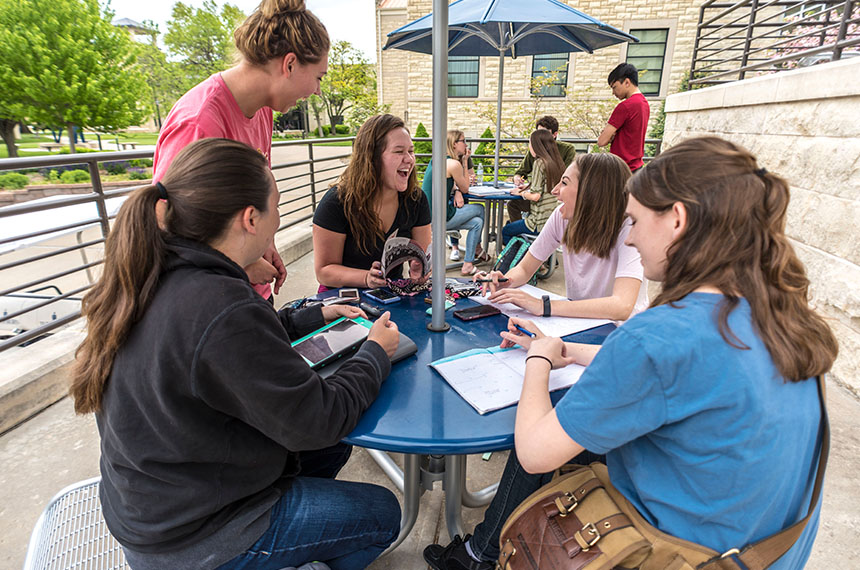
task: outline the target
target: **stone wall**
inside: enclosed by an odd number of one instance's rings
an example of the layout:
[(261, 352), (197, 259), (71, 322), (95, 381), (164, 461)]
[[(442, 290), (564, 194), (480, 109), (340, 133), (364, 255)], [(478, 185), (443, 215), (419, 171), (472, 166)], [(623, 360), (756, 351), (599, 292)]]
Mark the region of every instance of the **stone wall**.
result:
[(787, 232), (806, 267), (812, 283), (811, 298), (816, 307), (828, 320), (840, 343), (840, 354), (831, 376), (860, 396), (860, 234), (860, 121), (856, 118), (860, 105), (860, 87), (849, 79), (860, 73), (860, 57), (803, 69), (784, 72), (670, 96), (666, 102), (665, 149), (686, 138), (701, 135), (717, 135), (743, 145), (756, 155), (761, 166), (786, 178), (791, 186), (791, 201), (788, 215)]
[[(660, 96), (650, 96), (653, 119), (667, 95), (676, 91), (681, 80), (689, 68), (701, 0), (666, 0), (656, 3), (643, 0), (609, 3), (602, 0), (563, 0), (569, 5), (606, 23), (626, 31), (639, 28), (669, 28), (669, 35)], [(574, 115), (586, 112), (599, 131), (608, 119), (607, 104), (610, 110), (617, 102), (612, 96), (606, 81), (609, 72), (626, 58), (626, 43), (597, 50), (592, 54), (580, 53), (570, 54), (566, 97), (543, 99), (538, 115), (552, 114), (560, 121), (562, 136), (597, 136), (583, 129), (580, 121), (574, 120)], [(379, 64), (380, 103), (391, 105), (391, 112), (403, 116), (412, 130), (421, 122), (432, 132), (432, 56), (395, 49), (380, 52)], [(469, 136), (478, 136), (488, 125), (495, 131), (495, 122), (481, 115), (489, 108), (495, 116), (499, 66), (497, 57), (483, 57), (480, 62), (478, 98), (450, 98), (448, 105), (448, 128), (461, 128)], [(504, 72), (502, 124), (513, 125), (524, 114), (533, 113), (534, 101), (529, 92), (532, 64), (532, 57), (521, 57), (516, 59), (506, 58)], [(405, 8), (378, 7), (378, 41), (383, 45), (389, 32), (432, 11), (432, 0), (408, 0)]]

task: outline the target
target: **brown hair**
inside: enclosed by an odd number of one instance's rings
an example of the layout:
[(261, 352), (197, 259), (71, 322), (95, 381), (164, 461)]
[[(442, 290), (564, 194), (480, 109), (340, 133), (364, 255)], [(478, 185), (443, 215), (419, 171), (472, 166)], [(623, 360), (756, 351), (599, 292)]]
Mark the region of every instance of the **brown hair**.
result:
[(558, 150), (557, 144), (550, 131), (543, 129), (539, 129), (532, 132), (529, 138), (529, 142), (535, 153), (537, 159), (543, 161), (546, 177), (546, 192), (550, 191), (557, 185), (561, 178), (565, 169), (565, 165)]
[[(353, 144), (353, 152), (350, 162), (336, 183), (338, 195), (352, 234), (360, 251), (368, 253), (377, 240), (384, 237), (385, 231), (375, 210), (375, 203), (381, 192), (382, 154), (385, 148), (387, 134), (396, 129), (401, 128), (409, 132), (402, 119), (390, 114), (372, 116), (360, 127)], [(399, 200), (418, 200), (421, 190), (417, 183), (416, 170), (414, 166), (410, 174), (406, 191), (398, 195)]]
[(557, 119), (552, 116), (547, 115), (538, 119), (536, 123), (536, 127), (543, 127), (548, 130), (553, 134), (559, 132), (559, 124)]
[(314, 14), (306, 9), (304, 0), (263, 0), (257, 8), (234, 32), (234, 43), (245, 61), (262, 66), (270, 60), (293, 52), (300, 64), (317, 63), (329, 52), (330, 42), (326, 28)]
[(166, 253), (165, 237), (176, 236), (208, 244), (222, 236), (235, 214), (251, 204), (263, 213), (267, 210), (273, 179), (266, 160), (262, 154), (242, 143), (226, 139), (207, 138), (195, 141), (179, 152), (160, 181), (168, 196), (160, 229), (155, 206), (161, 196), (159, 187), (152, 185), (136, 189), (123, 205), (106, 240), (104, 268), (101, 278), (83, 298), (82, 313), (87, 319), (88, 334), (77, 350), (70, 391), (77, 413), (97, 412), (101, 409), (102, 397), (116, 355), (132, 328), (143, 316), (157, 288)]
[(574, 213), (565, 231), (564, 242), (567, 248), (576, 253), (585, 251), (604, 259), (608, 259), (617, 242), (619, 234), (624, 222), (627, 196), (625, 186), (631, 175), (630, 169), (622, 159), (610, 153), (577, 154), (574, 162), (577, 166), (579, 173), (578, 189)]
[(465, 136), (462, 130), (451, 129), (447, 131), (447, 152), (449, 157), (460, 162), (462, 155), (458, 156), (454, 147), (454, 145), (461, 136)]
[(829, 370), (838, 352), (836, 339), (823, 319), (809, 307), (807, 296), (809, 281), (784, 232), (789, 193), (785, 180), (758, 167), (755, 157), (744, 148), (716, 137), (701, 137), (687, 140), (662, 153), (631, 180), (628, 191), (644, 206), (658, 212), (669, 211), (677, 202), (684, 205), (687, 215), (686, 231), (668, 247), (664, 287), (651, 306), (676, 302), (702, 285), (716, 286), (725, 296), (719, 308), (718, 324), (722, 337), (733, 347), (746, 348), (728, 327), (728, 316), (738, 305), (740, 297), (746, 298), (751, 308), (753, 322), (778, 370), (789, 381), (801, 381)]

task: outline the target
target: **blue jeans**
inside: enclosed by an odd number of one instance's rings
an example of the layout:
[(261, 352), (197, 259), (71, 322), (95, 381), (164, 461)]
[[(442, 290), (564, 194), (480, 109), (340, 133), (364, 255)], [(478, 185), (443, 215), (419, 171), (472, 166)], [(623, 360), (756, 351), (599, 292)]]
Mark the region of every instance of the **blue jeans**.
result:
[(475, 254), (477, 246), (482, 236), (482, 231), (484, 223), (484, 207), (480, 204), (466, 204), (461, 208), (457, 208), (452, 218), (448, 219), (446, 225), (446, 230), (468, 230), (464, 260), (466, 263), (473, 263), (475, 259)]
[[(477, 525), (469, 544), (475, 555), (486, 561), (497, 561), (500, 552), (499, 545), (501, 529), (509, 516), (526, 498), (552, 479), (553, 473), (531, 474), (525, 471), (519, 462), (514, 449), (512, 449), (502, 475), (496, 494), (485, 512), (483, 521)], [(599, 456), (585, 450), (570, 462), (585, 465), (598, 461), (605, 462), (605, 456)]]
[(538, 232), (534, 232), (525, 225), (525, 221), (521, 219), (516, 221), (510, 222), (502, 228), (502, 235), (503, 245), (506, 245), (514, 237), (521, 234), (538, 235)]
[(297, 567), (312, 561), (323, 561), (333, 570), (349, 570), (367, 567), (398, 537), (401, 517), (399, 503), (393, 494), (385, 488), (370, 484), (333, 480), (337, 473), (349, 457), (351, 446), (339, 444), (334, 447), (300, 454), (301, 473), (291, 481), (290, 487), (272, 508), (270, 528), (246, 551), (218, 568), (222, 570), (268, 569), (275, 570), (290, 566)]

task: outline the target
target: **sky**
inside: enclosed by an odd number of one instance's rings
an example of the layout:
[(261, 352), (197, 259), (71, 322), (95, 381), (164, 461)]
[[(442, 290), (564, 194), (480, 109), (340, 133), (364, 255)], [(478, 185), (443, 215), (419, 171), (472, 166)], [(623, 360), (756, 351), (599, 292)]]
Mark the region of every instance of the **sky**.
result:
[[(306, 0), (307, 7), (323, 22), (333, 40), (346, 40), (362, 51), (370, 62), (376, 62), (376, 57), (374, 0)], [(129, 18), (137, 21), (152, 20), (157, 23), (162, 34), (167, 31), (167, 22), (171, 16), (172, 8), (177, 0), (110, 0), (110, 7), (115, 13), (115, 18)], [(259, 0), (215, 0), (219, 7), (228, 2), (238, 7), (248, 15), (259, 5)], [(197, 7), (203, 4), (203, 0), (183, 0), (185, 4)], [(101, 0), (103, 6), (107, 0)]]

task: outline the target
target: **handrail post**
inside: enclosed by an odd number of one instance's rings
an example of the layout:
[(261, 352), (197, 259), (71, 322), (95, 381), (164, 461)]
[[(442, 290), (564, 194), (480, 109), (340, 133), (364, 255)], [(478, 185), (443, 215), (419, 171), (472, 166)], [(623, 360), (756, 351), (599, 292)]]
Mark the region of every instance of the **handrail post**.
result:
[(311, 141), (307, 143), (309, 161), (310, 161), (309, 167), (310, 185), (312, 209), (315, 213), (316, 205), (316, 193), (315, 170), (315, 162), (313, 152), (313, 145)]
[(758, 0), (752, 0), (750, 8), (750, 17), (748, 22), (744, 47), (738, 79), (743, 81), (746, 72), (742, 69), (746, 67), (748, 62), (748, 58), (752, 40), (755, 24), (756, 16), (758, 5)]
[(110, 229), (109, 220), (105, 202), (104, 190), (102, 184), (98, 167), (98, 160), (92, 160), (87, 162), (90, 172), (91, 182), (93, 187), (93, 191), (97, 194), (96, 205), (102, 231), (103, 237), (107, 239)]
[(690, 70), (689, 80), (692, 80), (694, 77), (700, 38), (702, 31), (702, 25), (704, 21), (704, 13), (706, 8), (706, 4), (703, 4), (700, 8), (699, 13), (699, 17), (692, 55)]
[(837, 34), (836, 43), (831, 60), (834, 61), (841, 59), (842, 49), (840, 44), (845, 37), (847, 30), (848, 20), (852, 18), (853, 8), (853, 0), (846, 0), (844, 7), (839, 29)]

